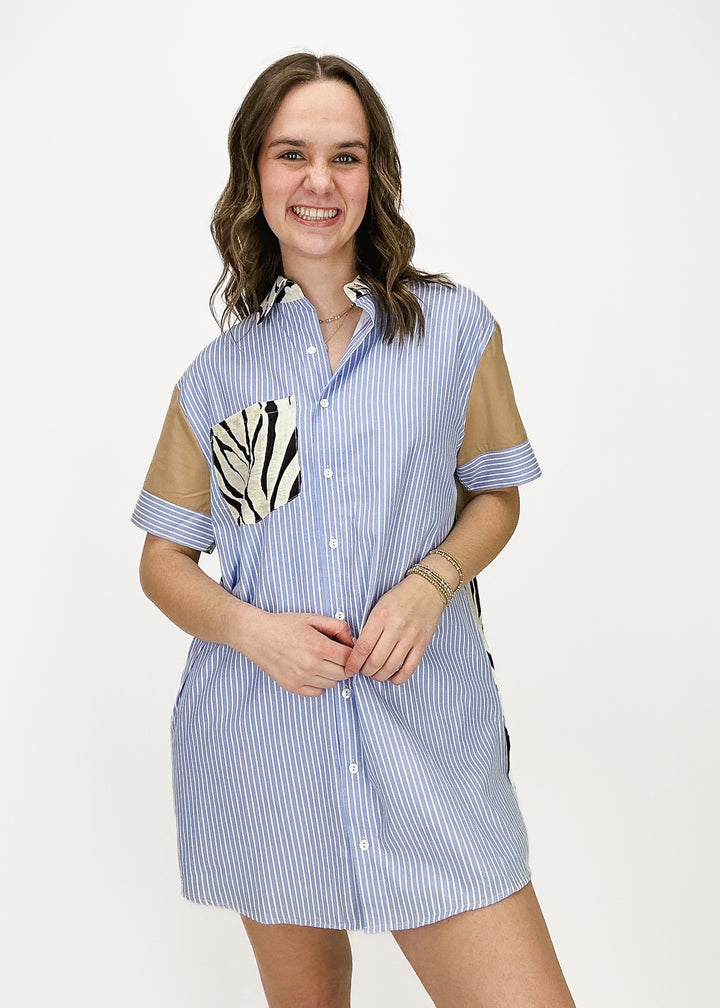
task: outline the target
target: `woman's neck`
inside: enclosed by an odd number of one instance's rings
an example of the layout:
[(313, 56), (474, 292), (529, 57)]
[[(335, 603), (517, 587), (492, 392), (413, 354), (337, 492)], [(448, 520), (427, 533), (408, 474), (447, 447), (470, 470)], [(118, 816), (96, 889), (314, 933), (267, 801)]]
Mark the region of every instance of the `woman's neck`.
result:
[(342, 311), (348, 306), (348, 299), (342, 287), (353, 280), (358, 273), (354, 259), (351, 263), (301, 262), (283, 262), (284, 275), (299, 284), (304, 294), (312, 304), (320, 318), (329, 317)]

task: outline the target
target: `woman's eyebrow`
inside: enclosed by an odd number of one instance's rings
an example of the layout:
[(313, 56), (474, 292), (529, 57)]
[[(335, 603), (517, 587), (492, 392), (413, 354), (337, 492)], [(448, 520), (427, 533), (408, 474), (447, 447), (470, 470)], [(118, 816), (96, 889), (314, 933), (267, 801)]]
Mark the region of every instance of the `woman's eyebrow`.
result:
[(281, 137), (268, 144), (269, 149), (276, 146), (291, 146), (302, 147), (306, 146), (305, 141), (291, 138)]
[[(286, 137), (281, 137), (274, 140), (268, 144), (268, 149), (278, 146), (288, 146), (301, 148), (307, 146), (307, 142), (303, 140)], [(367, 145), (362, 139), (356, 140), (349, 140), (341, 142), (336, 145), (336, 149), (360, 148), (367, 151)]]

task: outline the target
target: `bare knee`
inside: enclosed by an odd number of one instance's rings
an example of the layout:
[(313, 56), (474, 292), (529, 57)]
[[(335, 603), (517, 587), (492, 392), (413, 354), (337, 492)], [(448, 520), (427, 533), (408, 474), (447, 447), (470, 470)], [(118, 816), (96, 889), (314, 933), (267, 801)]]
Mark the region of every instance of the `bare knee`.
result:
[(284, 924), (272, 925), (261, 924), (241, 915), (254, 952), (269, 1008), (350, 1008), (350, 994), (352, 967), (351, 947), (346, 931)]

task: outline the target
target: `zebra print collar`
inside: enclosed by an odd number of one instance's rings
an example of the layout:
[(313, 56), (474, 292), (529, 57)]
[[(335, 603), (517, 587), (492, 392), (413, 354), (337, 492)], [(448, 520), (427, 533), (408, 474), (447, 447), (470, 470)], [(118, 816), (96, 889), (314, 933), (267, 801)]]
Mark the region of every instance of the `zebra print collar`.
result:
[[(299, 284), (279, 274), (270, 290), (261, 303), (260, 307), (256, 314), (256, 324), (261, 323), (267, 316), (274, 305), (279, 302), (288, 302), (302, 298), (304, 294)], [(357, 276), (354, 280), (344, 285), (343, 289), (349, 299), (355, 304), (357, 298), (370, 293), (370, 288)]]

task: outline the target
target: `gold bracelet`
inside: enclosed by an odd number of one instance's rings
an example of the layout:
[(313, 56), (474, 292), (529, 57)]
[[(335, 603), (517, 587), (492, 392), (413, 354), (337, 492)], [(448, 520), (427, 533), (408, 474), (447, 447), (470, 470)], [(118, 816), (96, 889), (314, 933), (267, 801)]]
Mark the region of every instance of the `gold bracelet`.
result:
[(446, 607), (450, 602), (453, 595), (453, 591), (447, 581), (430, 568), (416, 563), (407, 570), (405, 577), (412, 573), (416, 573), (423, 577), (430, 583), (434, 585), (443, 597)]
[(440, 555), (449, 561), (456, 569), (460, 578), (457, 588), (460, 588), (463, 584), (465, 580), (463, 569), (457, 560), (449, 553), (441, 549), (436, 548), (430, 551), (429, 555), (435, 554)]

